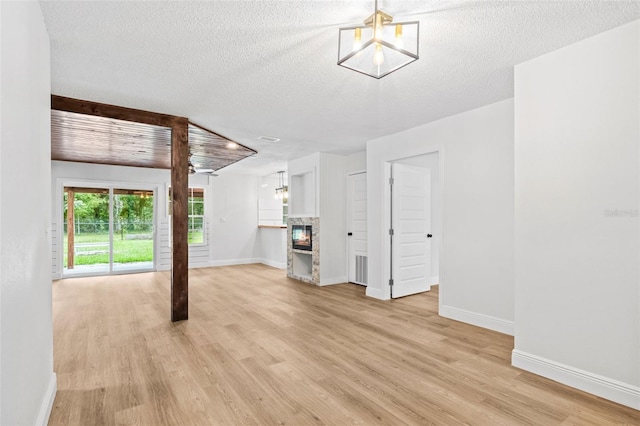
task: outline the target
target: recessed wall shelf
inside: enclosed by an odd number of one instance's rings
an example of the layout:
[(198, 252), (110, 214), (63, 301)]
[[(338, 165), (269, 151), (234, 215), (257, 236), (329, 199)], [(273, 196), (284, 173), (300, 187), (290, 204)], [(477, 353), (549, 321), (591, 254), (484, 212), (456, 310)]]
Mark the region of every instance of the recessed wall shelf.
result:
[(310, 252), (302, 253), (298, 250), (293, 252), (292, 261), (292, 275), (307, 280), (312, 281), (313, 277), (313, 268), (312, 255)]
[(312, 217), (317, 216), (316, 209), (316, 173), (315, 168), (309, 171), (291, 176), (289, 188), (290, 193), (289, 202), (289, 209), (290, 217)]

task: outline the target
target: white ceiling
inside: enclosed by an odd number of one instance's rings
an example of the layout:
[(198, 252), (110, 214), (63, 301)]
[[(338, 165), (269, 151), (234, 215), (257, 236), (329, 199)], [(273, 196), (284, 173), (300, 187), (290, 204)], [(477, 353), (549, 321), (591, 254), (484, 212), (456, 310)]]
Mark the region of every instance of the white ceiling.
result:
[[(380, 0), (380, 8), (394, 16), (394, 20), (420, 20), (420, 60), (379, 81), (337, 66), (338, 27), (359, 23), (373, 12), (373, 0), (361, 1), (246, 1), (240, 0), (203, 2), (94, 1), (80, 2), (41, 2), (44, 18), (51, 40), (52, 90), (54, 94), (182, 116), (259, 151), (258, 155), (220, 171), (266, 175), (287, 167), (285, 161), (315, 152), (349, 153), (363, 150), (366, 141), (513, 96), (513, 65), (639, 18), (640, 1), (434, 1)], [(264, 142), (256, 139), (262, 135), (280, 138), (280, 143)]]

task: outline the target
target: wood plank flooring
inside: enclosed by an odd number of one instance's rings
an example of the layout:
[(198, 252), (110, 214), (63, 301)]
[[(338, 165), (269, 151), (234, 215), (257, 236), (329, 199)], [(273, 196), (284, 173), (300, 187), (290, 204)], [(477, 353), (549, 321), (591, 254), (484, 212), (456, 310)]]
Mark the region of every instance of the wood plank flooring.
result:
[(510, 367), (512, 337), (439, 317), (437, 286), (429, 293), (384, 302), (365, 297), (363, 287), (347, 284), (320, 288), (289, 279), (283, 271), (258, 264), (190, 270), (190, 320), (178, 323), (170, 323), (170, 274), (156, 273), (60, 280), (54, 283), (54, 368), (58, 378), (58, 389), (49, 425), (139, 424), (144, 425), (414, 425), (577, 425), (640, 424), (639, 412)]

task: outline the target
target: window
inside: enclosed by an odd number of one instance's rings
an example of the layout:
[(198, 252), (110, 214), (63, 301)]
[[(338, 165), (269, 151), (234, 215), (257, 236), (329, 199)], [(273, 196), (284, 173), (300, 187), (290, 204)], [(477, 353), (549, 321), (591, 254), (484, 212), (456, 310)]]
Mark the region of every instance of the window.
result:
[(189, 244), (205, 244), (204, 223), (204, 190), (201, 188), (189, 188), (188, 207), (189, 216), (188, 217), (188, 238)]
[[(189, 188), (188, 199), (188, 241), (190, 245), (205, 244), (204, 196), (204, 188)], [(169, 188), (168, 201), (168, 215), (170, 216), (172, 212), (172, 207), (171, 203), (172, 197), (171, 188)]]
[(288, 217), (288, 197), (284, 197), (282, 201), (283, 201), (282, 220), (283, 225), (287, 225)]

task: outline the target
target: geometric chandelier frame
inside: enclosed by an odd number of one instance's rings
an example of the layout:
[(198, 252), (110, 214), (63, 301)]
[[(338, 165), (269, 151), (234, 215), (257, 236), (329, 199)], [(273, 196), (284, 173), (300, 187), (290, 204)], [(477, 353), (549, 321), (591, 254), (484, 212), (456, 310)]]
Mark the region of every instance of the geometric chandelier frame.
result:
[(378, 9), (378, 1), (375, 0), (375, 12), (364, 21), (364, 25), (339, 28), (338, 65), (372, 77), (378, 79), (382, 78), (419, 59), (419, 22), (415, 21), (394, 23), (392, 16)]

